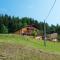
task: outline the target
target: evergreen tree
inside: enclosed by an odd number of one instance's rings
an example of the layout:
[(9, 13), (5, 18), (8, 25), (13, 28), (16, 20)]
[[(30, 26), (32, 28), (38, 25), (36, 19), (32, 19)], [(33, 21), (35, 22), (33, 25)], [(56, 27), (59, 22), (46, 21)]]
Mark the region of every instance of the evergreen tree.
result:
[(1, 26), (0, 24), (0, 33), (7, 34), (8, 32), (8, 30), (6, 26), (2, 24)]

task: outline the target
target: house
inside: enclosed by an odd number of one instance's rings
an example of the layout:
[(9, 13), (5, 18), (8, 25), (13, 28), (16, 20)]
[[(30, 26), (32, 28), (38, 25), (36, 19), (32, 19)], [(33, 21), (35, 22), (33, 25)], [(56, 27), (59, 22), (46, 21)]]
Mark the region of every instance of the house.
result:
[(32, 35), (32, 32), (35, 31), (37, 32), (38, 29), (36, 25), (29, 25), (21, 29), (16, 31), (15, 34), (27, 35)]

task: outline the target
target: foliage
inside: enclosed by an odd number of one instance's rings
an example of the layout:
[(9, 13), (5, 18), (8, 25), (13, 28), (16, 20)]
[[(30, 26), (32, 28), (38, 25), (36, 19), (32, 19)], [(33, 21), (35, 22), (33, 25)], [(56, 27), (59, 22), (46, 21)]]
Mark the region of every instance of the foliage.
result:
[(2, 25), (0, 25), (1, 29), (0, 27), (0, 33), (6, 34), (7, 32), (8, 34), (8, 30), (6, 26)]
[(33, 36), (37, 36), (37, 31), (35, 30), (33, 30), (32, 33)]
[[(3, 25), (7, 28), (8, 32), (8, 33), (12, 33), (15, 32), (15, 31), (20, 29), (28, 25), (32, 25), (32, 24), (36, 25), (37, 29), (39, 29), (40, 33), (42, 31), (41, 35), (42, 34), (44, 33), (44, 22), (40, 22), (42, 21), (38, 22), (38, 21), (33, 19), (34, 18), (25, 17), (21, 18), (12, 16), (8, 16), (7, 14), (4, 15), (0, 14), (0, 30), (2, 27), (1, 25)], [(56, 26), (52, 24), (50, 27), (48, 23), (45, 23), (46, 28), (46, 32), (47, 34), (56, 32), (56, 33), (60, 34), (60, 25), (57, 24)], [(2, 33), (1, 30), (0, 31), (0, 33)]]

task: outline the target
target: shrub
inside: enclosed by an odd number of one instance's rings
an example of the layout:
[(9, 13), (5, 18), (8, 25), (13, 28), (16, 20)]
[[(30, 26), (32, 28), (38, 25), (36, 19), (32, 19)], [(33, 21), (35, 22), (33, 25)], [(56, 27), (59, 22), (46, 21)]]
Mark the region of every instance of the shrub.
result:
[(33, 30), (35, 31), (32, 31), (32, 36), (37, 36), (37, 31)]

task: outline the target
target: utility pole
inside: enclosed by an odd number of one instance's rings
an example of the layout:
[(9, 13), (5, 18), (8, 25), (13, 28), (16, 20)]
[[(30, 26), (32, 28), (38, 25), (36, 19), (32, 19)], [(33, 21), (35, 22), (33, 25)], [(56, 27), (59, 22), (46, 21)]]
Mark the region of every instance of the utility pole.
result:
[(45, 20), (47, 20), (47, 19), (49, 16), (56, 2), (56, 0), (55, 0), (48, 14), (46, 18), (44, 21), (44, 45), (46, 48), (46, 27)]
[(44, 19), (44, 45), (46, 48), (46, 24)]

